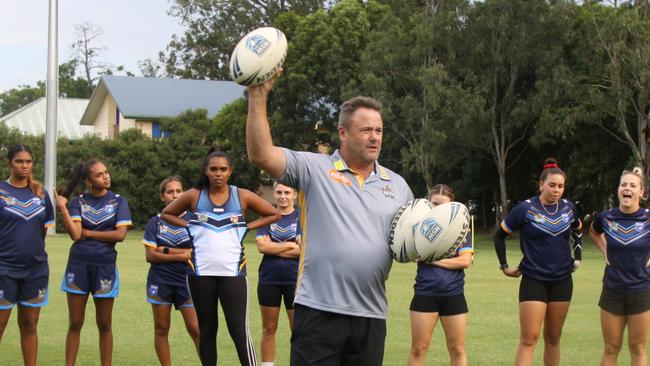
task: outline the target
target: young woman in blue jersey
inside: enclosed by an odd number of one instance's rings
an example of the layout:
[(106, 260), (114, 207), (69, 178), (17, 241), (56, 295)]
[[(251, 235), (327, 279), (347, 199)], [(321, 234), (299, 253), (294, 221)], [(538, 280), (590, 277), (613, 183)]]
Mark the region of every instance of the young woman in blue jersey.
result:
[(604, 350), (601, 362), (602, 366), (617, 365), (617, 356), (622, 347), (625, 328), (628, 332), (628, 344), (632, 366), (648, 366), (647, 340), (650, 329), (650, 210), (640, 207), (640, 201), (644, 196), (646, 187), (641, 168), (636, 168), (632, 171), (624, 171), (620, 179), (618, 190), (619, 206), (597, 215), (590, 229), (590, 236), (604, 255), (606, 264), (602, 291), (599, 303), (601, 310), (601, 324), (604, 341)]
[(52, 202), (41, 184), (32, 178), (33, 155), (29, 147), (22, 145), (13, 145), (8, 148), (7, 159), (10, 176), (7, 180), (0, 182), (0, 341), (8, 322), (12, 308), (18, 303), (18, 322), (24, 365), (36, 365), (38, 343), (37, 326), (41, 307), (47, 305), (49, 271), (44, 241), (47, 229), (54, 225)]
[[(193, 273), (188, 276), (189, 289), (197, 314), (200, 332), (199, 353), (203, 365), (216, 365), (217, 359), (216, 338), (218, 326), (217, 306), (221, 303), (229, 332), (236, 348), (241, 365), (256, 365), (256, 355), (248, 327), (248, 288), (246, 276), (246, 258), (244, 254), (243, 239), (248, 229), (254, 229), (268, 225), (278, 220), (279, 216), (272, 205), (248, 190), (227, 184), (232, 172), (230, 158), (224, 152), (211, 148), (203, 163), (199, 181), (195, 187), (185, 192), (163, 210), (161, 218), (174, 225), (188, 228), (193, 239), (192, 250)], [(262, 217), (247, 224), (245, 220), (245, 213), (249, 210)], [(184, 211), (191, 211), (195, 218), (188, 221), (179, 217)]]
[(289, 321), (290, 328), (293, 323), (293, 305), (298, 269), (298, 259), (300, 255), (300, 242), (301, 234), (298, 211), (293, 207), (297, 195), (295, 189), (275, 182), (273, 186), (273, 196), (276, 202), (276, 206), (281, 216), (280, 220), (259, 230), (256, 237), (256, 241), (259, 252), (264, 254), (259, 270), (258, 299), (260, 306), (262, 321), (262, 337), (261, 341), (262, 361), (262, 366), (273, 366), (275, 355), (275, 337), (277, 329), (280, 311), (280, 306), (283, 298)]
[[(66, 341), (65, 357), (66, 365), (71, 365), (75, 363), (80, 341), (80, 333), (84, 322), (86, 305), (90, 293), (93, 294), (96, 311), (96, 323), (98, 327), (101, 365), (110, 365), (112, 360), (113, 339), (112, 330), (112, 312), (114, 300), (119, 294), (119, 280), (116, 264), (117, 253), (115, 249), (116, 243), (123, 241), (132, 223), (128, 204), (125, 198), (110, 191), (111, 181), (109, 173), (105, 165), (99, 159), (93, 159), (75, 167), (68, 183), (56, 198), (56, 204), (64, 226), (70, 237), (74, 242), (71, 247), (67, 264), (63, 277), (61, 288), (67, 295), (69, 314), (69, 325)], [(77, 191), (82, 182), (87, 190), (67, 202), (71, 194)]]
[[(152, 304), (154, 323), (154, 346), (161, 365), (171, 365), (171, 357), (168, 337), (172, 304), (182, 314), (186, 328), (198, 350), (199, 329), (195, 310), (192, 303), (187, 286), (186, 279), (191, 258), (191, 239), (186, 228), (177, 227), (162, 220), (159, 214), (150, 218), (146, 227), (143, 240), (146, 252), (146, 259), (151, 265), (147, 279), (147, 301)], [(176, 176), (171, 176), (163, 180), (160, 185), (160, 198), (167, 206), (184, 192), (180, 178)], [(189, 213), (184, 213), (180, 218), (189, 219)]]
[[(582, 241), (581, 230), (582, 226), (575, 205), (562, 197), (565, 187), (566, 175), (559, 167), (555, 159), (547, 159), (539, 178), (539, 186), (540, 194), (524, 201), (513, 208), (498, 228), (494, 238), (495, 247), (502, 272), (509, 277), (522, 277), (519, 290), (520, 336), (515, 362), (516, 365), (531, 365), (536, 345), (543, 325), (544, 349), (544, 364), (548, 366), (559, 365), (560, 359), (560, 342), (562, 330), (569, 308), (573, 290), (572, 273), (580, 266)], [(511, 267), (507, 264), (505, 238), (520, 229), (520, 247), (524, 255), (519, 265)], [(573, 243), (573, 257), (571, 243)]]
[[(468, 308), (464, 293), (464, 269), (468, 268), (472, 262), (473, 248), (469, 231), (464, 242), (456, 251), (456, 256), (431, 263), (418, 262), (418, 267), (415, 286), (415, 292), (410, 308), (412, 343), (408, 361), (408, 366), (425, 365), (426, 357), (434, 329), (439, 318), (442, 324), (445, 335), (447, 348), (450, 356), (450, 366), (467, 366), (467, 359), (465, 351), (465, 340)], [(434, 206), (453, 201), (455, 196), (453, 191), (448, 185), (438, 184), (432, 188), (429, 199)]]

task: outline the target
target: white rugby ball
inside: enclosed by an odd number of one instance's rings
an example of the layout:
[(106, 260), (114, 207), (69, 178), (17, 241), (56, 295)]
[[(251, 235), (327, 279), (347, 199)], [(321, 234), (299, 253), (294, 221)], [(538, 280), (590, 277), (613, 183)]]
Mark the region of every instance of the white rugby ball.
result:
[(469, 229), (469, 224), (470, 218), (468, 209), (464, 204), (457, 202), (450, 202), (436, 206), (425, 215), (418, 224), (414, 232), (414, 240), (415, 250), (419, 259), (425, 262), (431, 262), (446, 258), (453, 256), (458, 247), (463, 243)]
[(230, 63), (230, 73), (233, 80), (241, 85), (257, 85), (263, 83), (273, 77), (281, 67), (285, 59), (287, 51), (287, 40), (283, 32), (273, 27), (263, 27), (254, 30), (243, 37), (235, 47), (231, 56)]
[(416, 199), (406, 203), (397, 211), (392, 220), (389, 235), (389, 246), (392, 255), (395, 260), (402, 263), (414, 261), (418, 259), (415, 247), (413, 231), (424, 217), (433, 209), (433, 205), (426, 199)]

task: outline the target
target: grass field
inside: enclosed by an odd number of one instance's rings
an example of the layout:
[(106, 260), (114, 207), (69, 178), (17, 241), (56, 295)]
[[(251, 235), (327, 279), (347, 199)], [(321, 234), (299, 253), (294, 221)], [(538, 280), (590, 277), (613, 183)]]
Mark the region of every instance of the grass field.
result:
[[(470, 307), (468, 332), (466, 345), (470, 365), (512, 365), (518, 338), (518, 306), (517, 302), (518, 280), (505, 277), (497, 268), (498, 264), (491, 241), (486, 235), (478, 235), (474, 264), (467, 272), (465, 293)], [(115, 304), (113, 325), (114, 335), (114, 365), (156, 365), (157, 361), (153, 346), (153, 324), (150, 305), (145, 301), (145, 284), (148, 265), (145, 260), (143, 246), (140, 242), (142, 232), (133, 232), (118, 248), (118, 264), (120, 275), (120, 295)], [(586, 242), (582, 268), (574, 275), (574, 296), (562, 339), (562, 365), (597, 365), (602, 351), (598, 302), (604, 261), (592, 244)], [(64, 347), (67, 325), (67, 308), (64, 294), (59, 289), (70, 243), (68, 236), (58, 235), (47, 239), (50, 268), (50, 286), (49, 305), (42, 310), (39, 326), (39, 365), (61, 365), (64, 359)], [(415, 265), (394, 263), (387, 286), (389, 301), (388, 331), (384, 361), (385, 365), (405, 365), (410, 345), (410, 327), (408, 307), (412, 296)], [(173, 314), (170, 338), (173, 364), (195, 365), (199, 362), (190, 339), (185, 330), (179, 313)], [(250, 305), (250, 327), (259, 352), (261, 326), (256, 294), (257, 270), (261, 259), (249, 234), (247, 241)], [(99, 365), (97, 334), (94, 318), (94, 305), (89, 300), (78, 360), (79, 365)], [(0, 365), (22, 365), (22, 360), (15, 311), (0, 345)], [(238, 361), (223, 320), (221, 317), (218, 341), (219, 359), (221, 365), (237, 365)], [(449, 364), (442, 331), (439, 326), (435, 331), (427, 364), (434, 365)], [(276, 365), (288, 365), (289, 347), (289, 333), (286, 317), (282, 317), (278, 332)], [(508, 243), (509, 263), (516, 263), (519, 255), (518, 242), (511, 239)], [(542, 365), (543, 340), (540, 340), (535, 356), (535, 365)], [(619, 358), (620, 365), (630, 364), (626, 344)]]

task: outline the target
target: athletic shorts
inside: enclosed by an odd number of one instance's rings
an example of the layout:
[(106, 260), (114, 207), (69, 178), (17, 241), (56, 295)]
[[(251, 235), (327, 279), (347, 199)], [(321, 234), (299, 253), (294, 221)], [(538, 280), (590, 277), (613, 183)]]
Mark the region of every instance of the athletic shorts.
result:
[(174, 305), (175, 309), (179, 310), (179, 309), (187, 307), (194, 307), (186, 284), (176, 285), (162, 283), (149, 279), (147, 282), (147, 302), (158, 305)]
[(259, 305), (270, 307), (280, 307), (283, 298), (284, 298), (285, 308), (288, 309), (293, 309), (293, 305), (296, 285), (279, 285), (263, 284), (259, 283), (257, 289)]
[(430, 313), (439, 313), (439, 316), (449, 316), (467, 313), (468, 309), (467, 303), (464, 294), (461, 294), (449, 296), (438, 296), (414, 295), (410, 307), (411, 311)]
[(555, 281), (542, 281), (534, 279), (524, 274), (522, 274), (519, 291), (519, 302), (530, 301), (538, 301), (546, 303), (551, 302), (566, 302), (571, 301), (573, 288), (572, 275), (564, 279)]
[(604, 310), (610, 313), (618, 315), (632, 315), (641, 313), (650, 310), (650, 291), (648, 291), (629, 293), (616, 291), (603, 286), (599, 302), (599, 306)]
[(61, 287), (62, 291), (69, 293), (84, 295), (92, 293), (95, 298), (116, 298), (119, 293), (119, 278), (116, 266), (115, 264), (85, 264), (72, 261), (69, 261), (63, 276)]
[(345, 315), (323, 311), (301, 305), (296, 303), (291, 339), (291, 348), (290, 365), (296, 366), (382, 366), (383, 360), (386, 331), (386, 319), (380, 319)]
[(22, 270), (4, 269), (0, 270), (0, 310), (5, 310), (10, 309), (17, 303), (22, 306), (31, 307), (42, 307), (48, 304), (48, 290), (49, 268), (47, 262)]

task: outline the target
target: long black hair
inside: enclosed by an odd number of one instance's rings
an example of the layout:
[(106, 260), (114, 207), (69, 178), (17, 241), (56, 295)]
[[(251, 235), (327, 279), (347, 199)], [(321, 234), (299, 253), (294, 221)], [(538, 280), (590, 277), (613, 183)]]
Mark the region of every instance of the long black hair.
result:
[(220, 150), (219, 146), (214, 146), (209, 149), (203, 161), (201, 172), (199, 177), (194, 187), (195, 188), (200, 190), (204, 189), (208, 189), (210, 185), (208, 178), (205, 173), (210, 160), (215, 157), (220, 157), (226, 159), (230, 168), (232, 168), (232, 163), (231, 159), (228, 154)]
[[(7, 154), (7, 161), (10, 162), (14, 159), (15, 155), (20, 152), (25, 152), (29, 154), (33, 158), (33, 154), (31, 149), (27, 145), (21, 144), (18, 144), (9, 146)], [(32, 192), (37, 196), (42, 198), (44, 195), (44, 189), (42, 184), (38, 181), (34, 179), (31, 172), (27, 180), (27, 185)]]
[(69, 176), (69, 180), (67, 184), (59, 193), (62, 196), (69, 198), (71, 194), (75, 192), (80, 186), (83, 181), (89, 178), (90, 174), (90, 168), (99, 163), (102, 163), (102, 161), (98, 159), (94, 158), (85, 162), (85, 163), (76, 165), (72, 170)]

